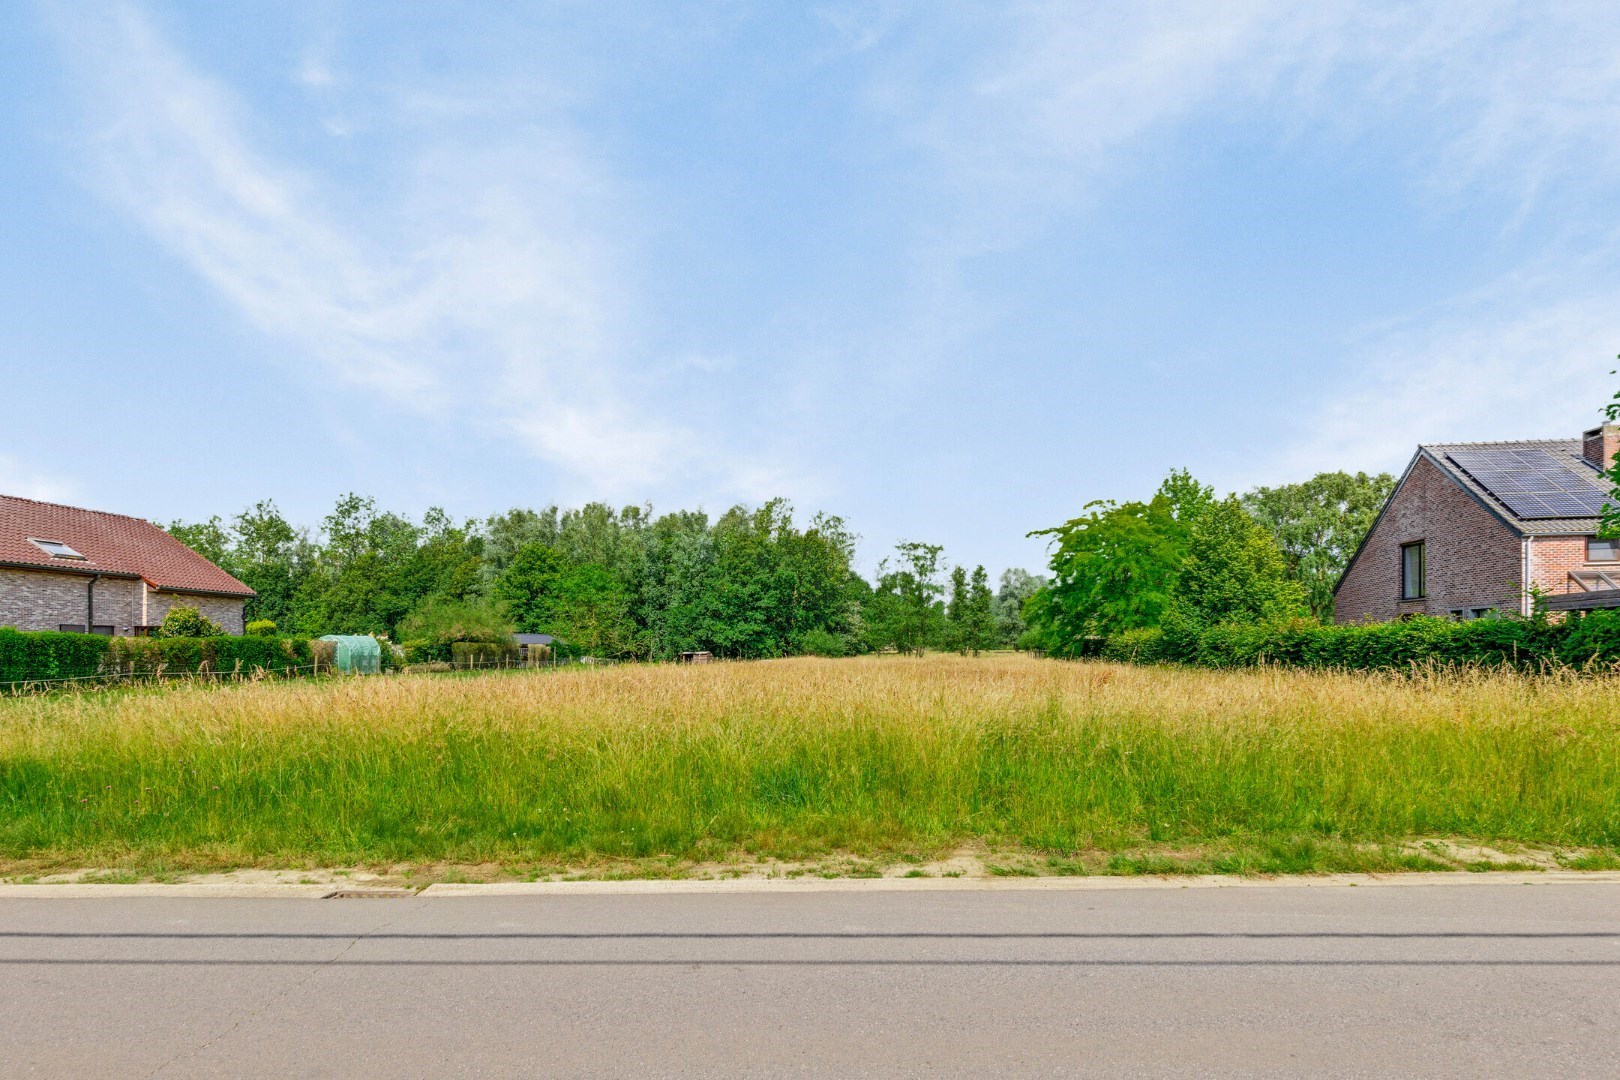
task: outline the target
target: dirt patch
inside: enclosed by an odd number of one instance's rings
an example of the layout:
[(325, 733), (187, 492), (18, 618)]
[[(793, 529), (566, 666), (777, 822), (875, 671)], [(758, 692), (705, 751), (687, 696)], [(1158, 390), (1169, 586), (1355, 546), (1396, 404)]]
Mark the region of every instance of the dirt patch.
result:
[(1568, 860), (1582, 857), (1589, 853), (1578, 849), (1563, 850), (1512, 845), (1489, 846), (1466, 841), (1442, 838), (1432, 838), (1407, 842), (1401, 846), (1403, 851), (1425, 856), (1466, 869), (1533, 870), (1554, 870), (1562, 868)]
[(1429, 838), (1382, 845), (1332, 845), (1307, 853), (1298, 864), (1277, 862), (1295, 856), (1232, 845), (1143, 847), (1129, 851), (1094, 850), (1068, 853), (988, 849), (977, 843), (930, 855), (838, 855), (806, 860), (736, 859), (693, 862), (666, 856), (641, 859), (602, 858), (583, 863), (405, 863), (370, 866), (282, 868), (264, 866), (214, 869), (143, 865), (76, 867), (36, 860), (0, 861), (0, 884), (174, 883), (228, 885), (300, 884), (366, 888), (416, 888), (435, 883), (485, 883), (511, 881), (656, 880), (777, 880), (807, 878), (984, 878), (1098, 875), (1174, 875), (1219, 873), (1264, 877), (1282, 873), (1395, 872), (1421, 870), (1529, 871), (1567, 869), (1608, 869), (1620, 867), (1616, 852), (1479, 842), (1453, 838)]

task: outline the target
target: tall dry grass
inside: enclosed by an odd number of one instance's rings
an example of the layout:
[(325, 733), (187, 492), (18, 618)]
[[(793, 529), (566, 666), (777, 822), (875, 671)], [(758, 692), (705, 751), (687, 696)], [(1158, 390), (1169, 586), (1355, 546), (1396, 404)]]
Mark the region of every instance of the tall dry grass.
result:
[(988, 656), (766, 662), (152, 689), (0, 701), (0, 856), (103, 863), (131, 858), (213, 863), (525, 862), (664, 855), (690, 859), (938, 851), (966, 841), (1055, 852), (1266, 844), (1310, 845), (1386, 843), (1431, 835), (1592, 848), (1620, 845), (1620, 679), (1467, 672), (1422, 677), (1267, 670), (1194, 671)]

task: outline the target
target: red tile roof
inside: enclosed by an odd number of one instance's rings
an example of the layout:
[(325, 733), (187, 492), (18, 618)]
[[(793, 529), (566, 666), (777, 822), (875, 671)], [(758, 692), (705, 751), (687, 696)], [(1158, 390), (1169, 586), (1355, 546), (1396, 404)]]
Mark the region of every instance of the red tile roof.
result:
[[(142, 578), (155, 588), (244, 597), (253, 595), (253, 590), (158, 527), (143, 519), (0, 495), (0, 565), (22, 566)], [(84, 559), (53, 557), (30, 540), (59, 541), (82, 555)]]

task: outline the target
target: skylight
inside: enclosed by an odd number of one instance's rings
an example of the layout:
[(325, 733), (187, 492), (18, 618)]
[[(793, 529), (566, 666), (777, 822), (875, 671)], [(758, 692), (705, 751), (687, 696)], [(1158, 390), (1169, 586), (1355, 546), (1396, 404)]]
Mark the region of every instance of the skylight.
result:
[(28, 538), (31, 542), (54, 558), (73, 559), (83, 560), (87, 558), (62, 541), (33, 538)]

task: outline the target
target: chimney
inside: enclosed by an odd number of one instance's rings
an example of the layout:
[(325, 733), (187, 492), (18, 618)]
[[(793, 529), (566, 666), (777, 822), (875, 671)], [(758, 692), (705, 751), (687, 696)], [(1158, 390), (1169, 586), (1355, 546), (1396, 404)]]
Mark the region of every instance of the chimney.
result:
[(1613, 423), (1605, 423), (1599, 427), (1586, 431), (1583, 435), (1583, 457), (1600, 469), (1606, 470), (1613, 465), (1617, 450), (1620, 450), (1620, 426)]

